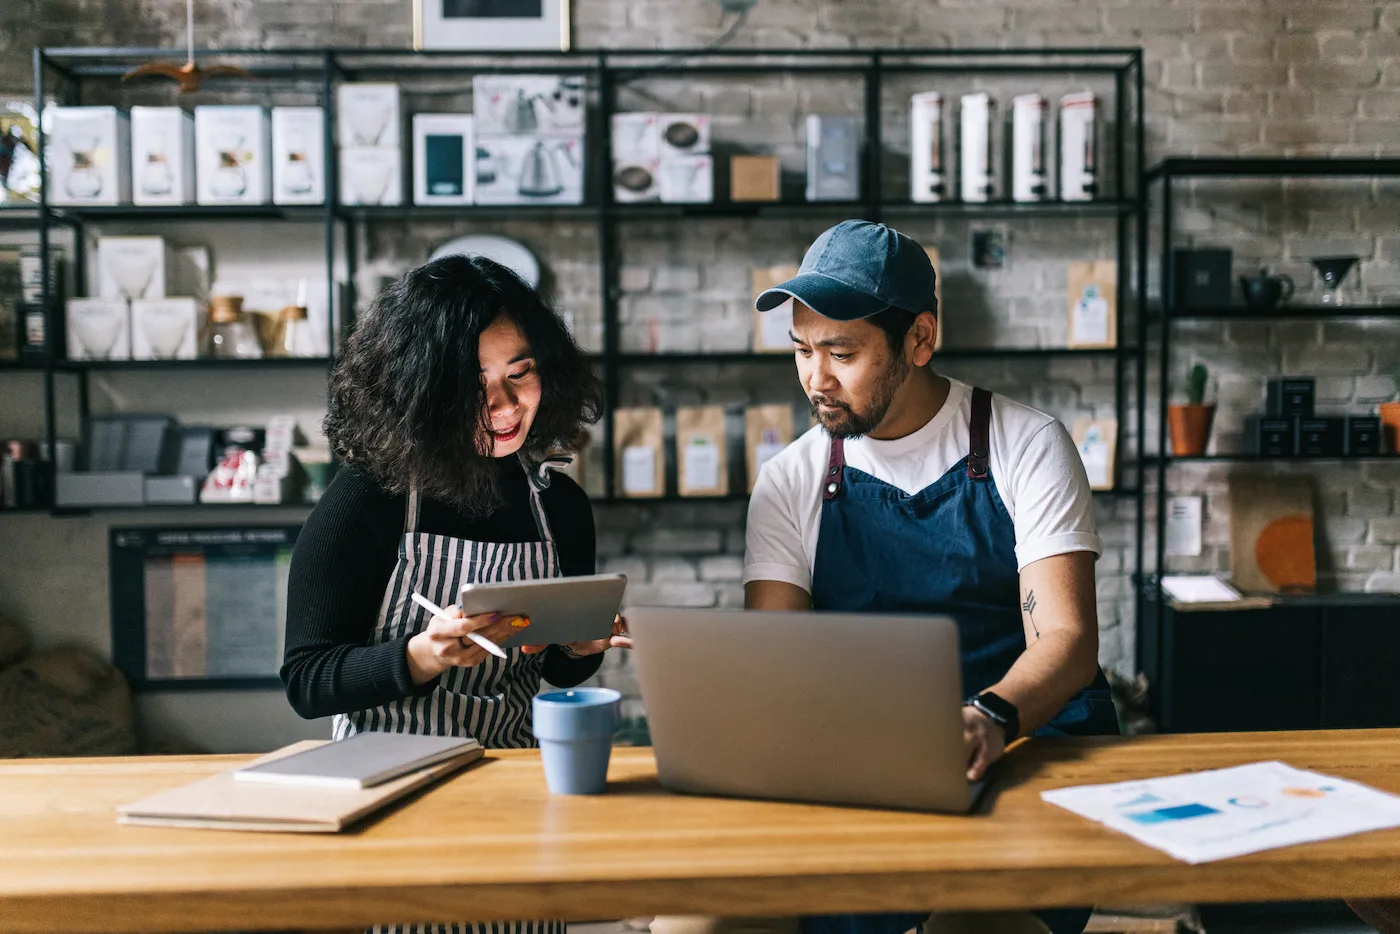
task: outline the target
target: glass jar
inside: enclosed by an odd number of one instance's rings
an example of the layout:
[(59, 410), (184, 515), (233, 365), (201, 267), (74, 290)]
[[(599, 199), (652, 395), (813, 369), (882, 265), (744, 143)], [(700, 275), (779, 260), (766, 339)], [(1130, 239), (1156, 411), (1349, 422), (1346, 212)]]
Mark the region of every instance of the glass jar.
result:
[(316, 357), (315, 341), (307, 315), (307, 309), (299, 305), (289, 305), (281, 311), (281, 345), (283, 354), (288, 357)]
[(262, 350), (254, 330), (242, 314), (242, 296), (217, 296), (210, 299), (210, 319), (209, 356), (216, 359), (253, 359), (262, 357)]

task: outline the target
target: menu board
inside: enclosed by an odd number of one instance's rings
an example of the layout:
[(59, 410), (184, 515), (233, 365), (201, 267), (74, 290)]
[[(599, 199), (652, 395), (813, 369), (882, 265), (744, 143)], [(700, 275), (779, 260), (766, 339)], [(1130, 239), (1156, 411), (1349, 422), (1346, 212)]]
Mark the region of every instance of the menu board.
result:
[(281, 664), (290, 556), (300, 525), (188, 528), (113, 528), (109, 536), (109, 558), (114, 661), (135, 687), (218, 682), (269, 681), (276, 679)]

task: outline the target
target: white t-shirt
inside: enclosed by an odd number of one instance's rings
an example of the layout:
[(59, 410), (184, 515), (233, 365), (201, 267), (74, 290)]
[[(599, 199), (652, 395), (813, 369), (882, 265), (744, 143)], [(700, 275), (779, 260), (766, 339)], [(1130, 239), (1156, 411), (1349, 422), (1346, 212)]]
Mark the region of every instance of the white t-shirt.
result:
[[(1102, 552), (1102, 545), (1094, 526), (1092, 495), (1081, 458), (1064, 425), (1044, 413), (994, 393), (990, 429), (990, 468), (996, 488), (1014, 523), (1018, 570), (1039, 559), (1076, 551)], [(829, 461), (829, 438), (819, 426), (804, 434), (761, 468), (748, 510), (744, 582), (767, 580), (790, 583), (810, 592), (821, 514), (823, 477)], [(898, 440), (849, 439), (845, 443), (845, 463), (913, 495), (932, 484), (968, 455), (970, 444), (971, 386), (951, 378), (949, 397), (937, 414), (924, 427)]]

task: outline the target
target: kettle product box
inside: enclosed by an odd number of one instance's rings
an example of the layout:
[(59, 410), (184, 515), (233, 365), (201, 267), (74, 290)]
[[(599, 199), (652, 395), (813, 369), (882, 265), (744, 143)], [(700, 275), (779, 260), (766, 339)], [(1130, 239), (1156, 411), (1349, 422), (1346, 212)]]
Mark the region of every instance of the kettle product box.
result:
[(582, 137), (543, 136), (479, 136), (477, 140), (475, 203), (485, 205), (520, 205), (537, 204), (566, 205), (583, 203), (585, 162)]
[(1065, 201), (1090, 201), (1097, 196), (1098, 157), (1097, 152), (1097, 102), (1094, 93), (1085, 92), (1063, 96), (1060, 105), (1060, 174), (1059, 197)]
[(995, 103), (986, 92), (963, 95), (961, 99), (959, 148), (960, 194), (964, 202), (988, 202), (992, 197), (994, 184), (993, 139), (993, 118)]
[(177, 297), (161, 299), (132, 301), (130, 309), (132, 360), (194, 359), (197, 355), (197, 335), (199, 320), (199, 305), (193, 297)]
[(98, 297), (115, 300), (157, 299), (165, 297), (168, 273), (173, 264), (165, 239), (158, 236), (99, 236), (96, 249)]
[(195, 107), (197, 202), (202, 205), (265, 204), (271, 200), (270, 132), (268, 111), (260, 106), (206, 105)]
[(586, 79), (581, 75), (498, 75), (480, 74), (473, 77), (473, 111), (476, 122), (476, 132), (483, 137), (502, 135), (526, 135), (581, 136), (585, 133), (587, 108)]
[(195, 190), (194, 124), (192, 115), (182, 108), (133, 106), (130, 112), (132, 203), (138, 205), (182, 205), (195, 203)]
[(53, 205), (70, 206), (92, 205), (113, 206), (129, 203), (131, 199), (130, 142), (130, 122), (126, 114), (111, 106), (57, 107), (53, 109), (47, 153), (50, 164), (48, 201)]
[(1045, 151), (1046, 100), (1040, 94), (1024, 94), (1013, 98), (1011, 114), (1011, 182), (1012, 200), (1019, 202), (1035, 202), (1044, 200), (1047, 195), (1047, 179)]
[(272, 199), (275, 204), (290, 205), (316, 205), (324, 203), (326, 197), (324, 171), (325, 157), (324, 113), (320, 107), (273, 107), (271, 114), (272, 166)]
[(912, 94), (910, 104), (911, 150), (910, 200), (917, 203), (937, 203), (947, 198), (942, 94), (930, 91)]
[(129, 360), (131, 355), (129, 307), (127, 301), (95, 298), (73, 298), (66, 301), (66, 325), (68, 360), (80, 361)]
[(337, 108), (336, 124), (338, 145), (343, 148), (401, 148), (401, 112), (399, 87), (394, 83), (353, 82), (339, 85), (336, 98)]
[(339, 178), (340, 202), (345, 205), (360, 206), (397, 206), (403, 204), (403, 183), (401, 154), (397, 148), (341, 148), (339, 152)]
[(475, 146), (472, 115), (466, 114), (417, 114), (412, 118), (413, 134), (413, 181), (414, 203), (422, 205), (465, 205), (473, 203), (475, 182)]
[(860, 124), (856, 117), (810, 114), (806, 122), (807, 141), (806, 158), (806, 200), (810, 202), (827, 201), (857, 201), (860, 196)]

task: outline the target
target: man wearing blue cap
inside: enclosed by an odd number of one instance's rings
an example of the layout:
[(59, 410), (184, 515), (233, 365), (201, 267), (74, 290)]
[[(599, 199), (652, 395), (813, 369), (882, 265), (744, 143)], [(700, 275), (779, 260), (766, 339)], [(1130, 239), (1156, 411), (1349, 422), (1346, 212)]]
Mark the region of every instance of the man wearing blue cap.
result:
[[(792, 300), (797, 373), (820, 424), (767, 463), (758, 478), (749, 509), (745, 568), (746, 606), (752, 609), (948, 614), (959, 626), (969, 780), (979, 780), (1012, 740), (1023, 735), (1115, 734), (1119, 728), (1106, 681), (1099, 668), (1094, 565), (1102, 546), (1094, 527), (1090, 487), (1076, 448), (1061, 423), (1036, 410), (931, 371), (938, 326), (934, 271), (926, 252), (917, 242), (884, 225), (848, 220), (824, 232), (808, 250), (797, 277), (759, 295), (755, 307), (767, 313)], [(898, 934), (919, 923), (918, 915), (807, 918), (803, 929)], [(1083, 931), (1088, 909), (1041, 913), (1041, 919), (1056, 934)]]

